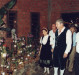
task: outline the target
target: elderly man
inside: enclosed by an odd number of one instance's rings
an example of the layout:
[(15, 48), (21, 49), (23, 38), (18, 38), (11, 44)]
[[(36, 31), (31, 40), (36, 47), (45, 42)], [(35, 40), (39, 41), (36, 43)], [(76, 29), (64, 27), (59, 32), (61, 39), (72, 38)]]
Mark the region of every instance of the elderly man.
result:
[(70, 52), (71, 48), (72, 40), (72, 35), (71, 31), (64, 26), (64, 22), (63, 19), (58, 19), (57, 21), (56, 19), (56, 24), (57, 30), (55, 34), (55, 47), (53, 53), (53, 60), (54, 64), (53, 62), (54, 66), (54, 75), (58, 75), (58, 67), (60, 70), (60, 75), (63, 75), (64, 73), (65, 68), (66, 64), (67, 57), (69, 52)]

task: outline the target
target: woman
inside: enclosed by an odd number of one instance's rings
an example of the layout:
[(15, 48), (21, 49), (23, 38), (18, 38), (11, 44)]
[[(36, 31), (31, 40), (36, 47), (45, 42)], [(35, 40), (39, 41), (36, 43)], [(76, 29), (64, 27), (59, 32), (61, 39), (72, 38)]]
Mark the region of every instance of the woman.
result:
[(49, 75), (49, 68), (51, 65), (52, 55), (51, 48), (53, 48), (53, 39), (48, 35), (48, 31), (47, 28), (44, 28), (42, 29), (43, 35), (40, 40), (41, 45), (40, 52), (40, 66), (44, 67), (44, 74), (46, 71)]

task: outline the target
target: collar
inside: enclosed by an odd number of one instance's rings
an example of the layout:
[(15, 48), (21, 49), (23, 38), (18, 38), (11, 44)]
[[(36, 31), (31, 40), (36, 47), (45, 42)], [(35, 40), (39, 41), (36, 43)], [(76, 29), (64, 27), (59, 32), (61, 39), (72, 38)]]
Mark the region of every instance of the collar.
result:
[[(63, 27), (60, 33), (57, 34), (59, 35), (64, 31), (65, 27)], [(59, 30), (58, 31), (59, 33)]]

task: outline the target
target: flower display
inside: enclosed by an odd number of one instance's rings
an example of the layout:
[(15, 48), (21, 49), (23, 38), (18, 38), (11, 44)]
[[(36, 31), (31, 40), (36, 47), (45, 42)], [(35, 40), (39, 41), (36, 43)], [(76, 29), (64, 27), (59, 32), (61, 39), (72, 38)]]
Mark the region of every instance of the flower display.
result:
[(0, 37), (0, 45), (1, 47), (4, 43), (4, 38), (2, 37)]
[(18, 39), (16, 40), (13, 39), (11, 46), (11, 50), (10, 51), (8, 47), (7, 49), (7, 45), (4, 43), (4, 39), (2, 38), (0, 38), (0, 47), (1, 61), (2, 68), (4, 68), (4, 66), (7, 70), (8, 71), (16, 71), (21, 68), (24, 67), (25, 63), (30, 63), (33, 62), (31, 61), (35, 59), (34, 58), (36, 50), (36, 49), (32, 42), (33, 42), (33, 35), (30, 33), (27, 38), (27, 45), (26, 42), (24, 35), (23, 37), (16, 38)]

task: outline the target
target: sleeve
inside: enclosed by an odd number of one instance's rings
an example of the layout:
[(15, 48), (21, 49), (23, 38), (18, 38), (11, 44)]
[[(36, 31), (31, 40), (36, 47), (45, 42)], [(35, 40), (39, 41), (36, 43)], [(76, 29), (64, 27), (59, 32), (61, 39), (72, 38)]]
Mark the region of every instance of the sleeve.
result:
[(77, 41), (77, 33), (76, 35), (76, 43)]
[(72, 43), (72, 34), (70, 30), (67, 30), (66, 35), (66, 46), (67, 44), (65, 52), (67, 54), (70, 52)]
[(73, 37), (73, 40), (75, 44), (76, 42), (76, 32)]
[(51, 36), (51, 31), (49, 31), (49, 36)]
[(76, 44), (78, 40), (79, 39), (78, 34), (77, 32), (76, 37)]
[(54, 40), (51, 36), (50, 39), (50, 46), (51, 44), (53, 49), (54, 49), (55, 43), (55, 37)]
[(42, 36), (40, 39), (40, 44), (42, 44)]

